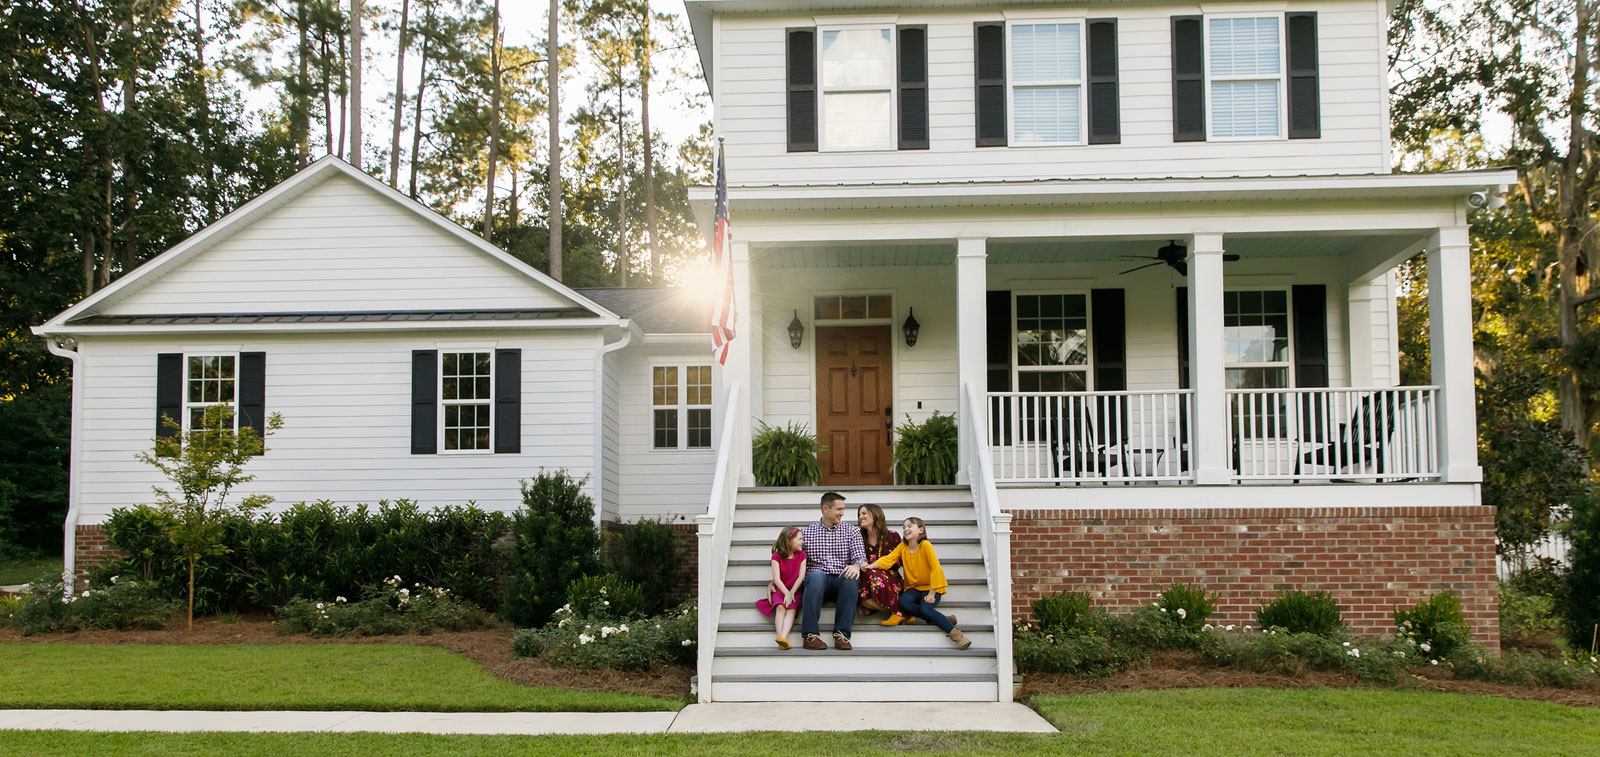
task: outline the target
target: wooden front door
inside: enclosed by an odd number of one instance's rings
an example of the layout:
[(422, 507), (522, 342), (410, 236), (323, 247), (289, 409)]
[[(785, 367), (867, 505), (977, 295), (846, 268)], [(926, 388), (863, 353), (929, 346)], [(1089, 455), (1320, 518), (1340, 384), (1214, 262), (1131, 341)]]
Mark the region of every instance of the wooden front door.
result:
[(893, 485), (892, 452), (891, 326), (817, 327), (817, 385), (818, 439), (828, 449), (820, 455), (821, 485)]

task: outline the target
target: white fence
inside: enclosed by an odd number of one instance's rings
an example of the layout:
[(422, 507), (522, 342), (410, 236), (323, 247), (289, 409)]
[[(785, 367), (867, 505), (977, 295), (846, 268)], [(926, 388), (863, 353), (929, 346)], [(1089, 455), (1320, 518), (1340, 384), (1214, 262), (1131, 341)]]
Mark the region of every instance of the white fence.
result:
[(1515, 573), (1525, 569), (1540, 559), (1548, 559), (1563, 564), (1567, 563), (1571, 546), (1570, 536), (1564, 531), (1553, 530), (1545, 534), (1544, 538), (1525, 549), (1506, 555), (1497, 554), (1496, 559), (1497, 576), (1502, 580), (1507, 580)]
[(1155, 482), (1189, 480), (1189, 447), (1192, 394), (1190, 390), (1052, 393), (989, 392), (989, 436), (996, 481), (1004, 483), (1103, 482)]
[(1347, 480), (1392, 481), (1440, 478), (1437, 386), (1412, 387), (1227, 390), (1227, 401), (1232, 461), (1236, 480), (1279, 480), (1306, 481)]

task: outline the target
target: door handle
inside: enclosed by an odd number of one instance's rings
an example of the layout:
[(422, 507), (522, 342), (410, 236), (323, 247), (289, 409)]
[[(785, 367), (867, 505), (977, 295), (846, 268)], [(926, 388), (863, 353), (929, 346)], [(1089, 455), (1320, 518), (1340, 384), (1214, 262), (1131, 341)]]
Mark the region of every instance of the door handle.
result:
[(887, 418), (884, 422), (886, 431), (885, 436), (886, 446), (893, 446), (892, 435), (892, 421)]

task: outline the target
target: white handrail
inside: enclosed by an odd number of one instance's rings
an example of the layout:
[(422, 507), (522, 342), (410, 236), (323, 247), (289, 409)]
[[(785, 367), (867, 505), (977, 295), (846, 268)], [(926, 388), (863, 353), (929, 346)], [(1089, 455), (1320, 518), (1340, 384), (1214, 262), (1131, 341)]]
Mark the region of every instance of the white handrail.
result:
[(1000, 512), (986, 425), (981, 422), (983, 415), (977, 392), (969, 382), (962, 385), (962, 407), (958, 417), (964, 436), (969, 442), (965, 464), (978, 518), (978, 528), (993, 615), (999, 702), (1012, 701), (1013, 649), (1011, 611), (1010, 531), (1011, 514)]
[(1441, 473), (1438, 424), (1438, 386), (1390, 386), (1248, 389), (1227, 390), (1227, 419), (1235, 480), (1342, 480), (1351, 478), (1385, 480), (1438, 479)]
[(737, 491), (739, 455), (735, 454), (736, 445), (743, 443), (742, 438), (735, 434), (740, 383), (730, 382), (723, 407), (724, 416), (707, 513), (696, 517), (698, 544), (698, 640), (697, 657), (698, 701), (705, 704), (711, 702), (711, 678), (723, 591), (725, 584)]
[(1008, 483), (1182, 483), (1194, 480), (1189, 461), (1194, 392), (1186, 389), (1061, 392), (987, 392), (988, 439), (992, 440), (997, 481)]

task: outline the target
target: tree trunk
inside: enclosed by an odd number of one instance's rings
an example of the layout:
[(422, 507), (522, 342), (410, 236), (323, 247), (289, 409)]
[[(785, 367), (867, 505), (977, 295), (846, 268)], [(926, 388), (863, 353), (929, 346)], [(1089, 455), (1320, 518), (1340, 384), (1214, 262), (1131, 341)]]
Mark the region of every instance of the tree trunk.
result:
[(189, 565), (188, 590), (187, 629), (191, 633), (193, 629), (194, 605), (194, 589), (196, 566), (197, 559), (191, 555), (188, 561)]
[(298, 72), (295, 81), (295, 87), (290, 97), (291, 105), (290, 127), (293, 139), (298, 148), (297, 165), (303, 169), (308, 162), (310, 149), (309, 144), (309, 96), (311, 89), (309, 74), (309, 56), (310, 52), (309, 25), (307, 15), (306, 2), (296, 2), (296, 23), (298, 35), (297, 60)]
[(558, 35), (560, 4), (559, 0), (550, 0), (549, 9), (547, 49), (547, 75), (549, 130), (548, 200), (549, 208), (549, 273), (555, 280), (560, 281), (563, 275), (562, 256), (562, 228), (563, 224), (561, 166), (561, 145), (559, 95), (560, 68)]
[(333, 94), (331, 78), (329, 71), (329, 59), (330, 53), (326, 27), (324, 24), (319, 30), (322, 56), (320, 62), (323, 90), (326, 154), (332, 155), (336, 153), (336, 145), (334, 139), (334, 122), (332, 108)]
[(209, 103), (209, 86), (205, 66), (205, 42), (201, 4), (200, 0), (194, 0), (193, 8), (195, 29), (194, 34), (196, 68), (201, 130), (198, 136), (200, 153), (205, 166), (205, 199), (206, 213), (205, 220), (208, 224), (217, 217), (218, 200), (216, 182), (216, 169), (212, 146), (212, 128)]
[(492, 83), (490, 132), (488, 149), (484, 215), (482, 227), (482, 238), (492, 243), (494, 189), (496, 176), (500, 133), (500, 111), (502, 91), (501, 83), (502, 77), (500, 53), (500, 7), (499, 0), (494, 0), (490, 59)]
[(653, 143), (650, 122), (650, 87), (653, 52), (653, 38), (651, 32), (652, 10), (645, 2), (642, 23), (643, 39), (640, 52), (640, 82), (643, 164), (643, 174), (645, 201), (646, 244), (649, 263), (649, 277), (653, 283), (659, 283), (661, 272), (661, 258), (657, 243), (657, 213), (654, 182)]
[(363, 143), (361, 125), (362, 93), (361, 89), (362, 59), (361, 45), (362, 39), (362, 0), (351, 0), (351, 15), (349, 68), (350, 84), (350, 145), (349, 149), (350, 161), (359, 171), (362, 167)]
[(423, 106), (427, 81), (427, 72), (433, 32), (433, 9), (429, 4), (423, 27), (425, 29), (419, 73), (419, 83), (416, 94), (413, 122), (413, 131), (409, 167), (409, 196), (414, 199), (417, 197), (417, 183), (422, 127)]
[(84, 285), (84, 295), (88, 296), (95, 291), (96, 256), (97, 242), (96, 235), (92, 232), (87, 232), (81, 242), (80, 255), (80, 262)]
[[(119, 151), (123, 185), (121, 193), (122, 215), (120, 227), (123, 231), (116, 253), (124, 274), (134, 267), (138, 237), (137, 216), (138, 173), (135, 164), (136, 156), (132, 154), (125, 141)], [(123, 35), (129, 41), (128, 60), (124, 66), (121, 99), (122, 110), (120, 116), (125, 123), (130, 122), (137, 110), (137, 92), (138, 76), (142, 66), (139, 57), (138, 38), (134, 33), (134, 8), (129, 8), (122, 22)], [(107, 284), (111, 277), (109, 258), (104, 279)]]
[(625, 91), (622, 64), (619, 56), (617, 74), (618, 105), (617, 114), (617, 127), (619, 156), (617, 165), (618, 175), (618, 187), (617, 208), (619, 221), (617, 239), (617, 248), (619, 272), (619, 285), (625, 289), (628, 285), (629, 255), (627, 237), (626, 193), (627, 189), (624, 102)]
[(348, 111), (350, 90), (349, 71), (350, 60), (348, 54), (348, 39), (342, 36), (338, 41), (338, 70), (340, 74), (338, 105), (338, 134), (336, 156), (342, 158), (346, 158), (346, 154), (348, 119)]
[(389, 179), (391, 186), (398, 187), (398, 175), (404, 94), (404, 65), (409, 42), (409, 10), (410, 0), (402, 0), (402, 8), (397, 55), (397, 64), (390, 152), (390, 172)]
[[(1587, 275), (1581, 283), (1578, 273), (1583, 250), (1583, 221), (1588, 211), (1590, 177), (1578, 175), (1586, 163), (1589, 74), (1589, 50), (1590, 0), (1580, 0), (1576, 5), (1575, 51), (1573, 57), (1573, 86), (1569, 100), (1570, 119), (1568, 152), (1559, 174), (1560, 219), (1558, 248), (1561, 274), (1560, 281), (1559, 338), (1564, 353), (1571, 355), (1579, 348), (1580, 334), (1576, 299), (1584, 293)], [(1577, 369), (1568, 362), (1559, 371), (1558, 392), (1563, 430), (1572, 435), (1575, 442), (1587, 452), (1589, 446), (1589, 423), (1584, 402), (1584, 388)]]

